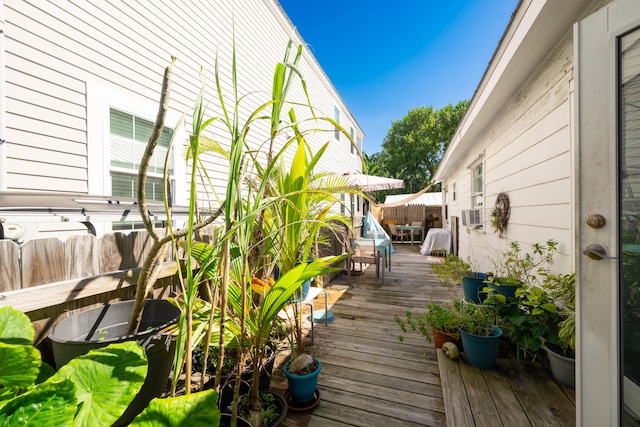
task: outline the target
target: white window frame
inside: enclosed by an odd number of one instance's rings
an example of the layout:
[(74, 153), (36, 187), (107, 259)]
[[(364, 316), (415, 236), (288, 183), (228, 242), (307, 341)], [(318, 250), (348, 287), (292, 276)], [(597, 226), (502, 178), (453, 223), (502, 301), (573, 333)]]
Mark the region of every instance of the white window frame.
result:
[(356, 140), (355, 129), (351, 124), (349, 128), (350, 134), (350, 136), (353, 142), (349, 141), (349, 147), (350, 153), (354, 158), (356, 154), (356, 146), (355, 148)]
[(454, 180), (451, 185), (452, 185), (452, 200), (454, 203), (457, 199), (457, 182), (458, 181)]
[[(484, 163), (481, 159), (480, 161), (473, 164), (470, 168), (471, 174), (470, 173), (471, 181), (471, 209), (484, 209), (485, 187), (485, 172)], [(476, 171), (481, 168), (480, 176), (481, 182), (481, 191), (476, 191)], [(481, 200), (481, 203), (476, 203), (478, 196)]]
[[(86, 85), (87, 101), (87, 140), (88, 194), (111, 196), (110, 155), (110, 109), (112, 108), (137, 117), (154, 122), (157, 114), (158, 103), (115, 87), (111, 87), (95, 81), (87, 81)], [(174, 205), (187, 205), (186, 163), (183, 161), (181, 148), (186, 140), (186, 133), (184, 126), (176, 127), (180, 119), (180, 113), (168, 111), (165, 122), (165, 127), (172, 128), (175, 134), (173, 162), (174, 188), (173, 201)], [(108, 224), (102, 232), (111, 231)]]
[[(341, 111), (340, 107), (336, 104), (334, 104), (333, 118), (336, 123), (341, 124)], [(340, 133), (341, 133), (340, 129), (336, 126), (334, 128), (334, 138), (336, 141), (340, 141)]]
[[(479, 159), (469, 166), (470, 176), (470, 199), (471, 209), (480, 211), (480, 217), (482, 220), (480, 225), (475, 227), (479, 229), (484, 229), (484, 202), (486, 198), (486, 170), (483, 153), (481, 154)], [(475, 187), (476, 171), (481, 167), (481, 191), (475, 191)], [(480, 196), (482, 203), (477, 205), (476, 201)]]

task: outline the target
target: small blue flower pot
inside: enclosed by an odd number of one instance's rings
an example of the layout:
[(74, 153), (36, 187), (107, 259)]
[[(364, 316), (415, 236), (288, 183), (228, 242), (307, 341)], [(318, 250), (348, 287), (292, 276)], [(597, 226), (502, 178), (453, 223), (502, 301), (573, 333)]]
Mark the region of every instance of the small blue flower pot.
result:
[(499, 345), (499, 339), (502, 334), (502, 330), (499, 328), (495, 328), (489, 336), (482, 336), (471, 334), (461, 329), (461, 333), (462, 343), (467, 360), (473, 365), (485, 369), (491, 368), (494, 366), (497, 356)]
[(305, 375), (298, 375), (290, 373), (288, 369), (290, 361), (285, 364), (284, 369), (284, 373), (288, 380), (289, 390), (294, 401), (299, 404), (303, 404), (311, 401), (314, 399), (314, 395), (317, 388), (318, 376), (322, 368), (321, 362), (314, 358), (318, 368), (315, 371)]

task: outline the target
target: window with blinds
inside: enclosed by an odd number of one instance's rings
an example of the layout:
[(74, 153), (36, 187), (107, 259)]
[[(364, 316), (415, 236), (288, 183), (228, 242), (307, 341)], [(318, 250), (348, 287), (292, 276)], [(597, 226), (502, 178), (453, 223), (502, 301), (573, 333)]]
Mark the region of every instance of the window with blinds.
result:
[[(334, 105), (334, 118), (335, 122), (339, 124), (340, 122), (340, 111), (338, 107)], [(336, 125), (334, 128), (334, 138), (339, 141), (340, 139), (340, 130)]]
[(355, 149), (354, 145), (355, 139), (355, 135), (354, 128), (352, 127), (350, 127), (350, 136), (353, 142), (350, 142), (350, 152), (351, 154), (355, 154)]
[(484, 198), (483, 196), (484, 186), (484, 179), (483, 166), (482, 161), (472, 168), (472, 204), (474, 209), (476, 209), (483, 206), (483, 202)]
[[(137, 175), (143, 153), (153, 128), (153, 122), (111, 108), (110, 113), (110, 160), (111, 196), (135, 198), (137, 191)], [(163, 175), (164, 165), (173, 131), (164, 127), (149, 166), (147, 178), (147, 199), (152, 200), (163, 201)], [(113, 224), (114, 230), (141, 228), (141, 224), (137, 224), (130, 222), (119, 222)], [(173, 153), (169, 153), (168, 170), (170, 186), (173, 187)]]

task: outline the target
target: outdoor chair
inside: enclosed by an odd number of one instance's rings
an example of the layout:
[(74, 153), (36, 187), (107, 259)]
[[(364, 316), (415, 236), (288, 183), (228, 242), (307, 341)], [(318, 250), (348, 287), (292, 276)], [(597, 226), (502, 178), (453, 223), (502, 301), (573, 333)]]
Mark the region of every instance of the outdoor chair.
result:
[[(332, 318), (333, 314), (328, 309), (328, 294), (324, 288), (316, 286), (309, 286), (307, 295), (302, 299), (292, 299), (290, 304), (278, 313), (278, 317), (282, 320), (287, 320), (292, 324), (295, 320), (295, 311), (292, 306), (297, 304), (297, 310), (302, 311), (305, 305), (310, 307), (310, 315), (309, 319), (311, 324), (311, 344), (314, 345), (314, 324), (317, 322), (324, 322), (325, 326), (328, 326), (328, 323), (333, 320)], [(324, 317), (316, 319), (316, 316), (314, 310), (314, 301), (320, 294), (324, 294)], [(300, 295), (297, 292), (296, 295)]]
[[(421, 230), (412, 230), (413, 235), (414, 234), (413, 238), (420, 237), (421, 239), (423, 234), (422, 234)], [(414, 226), (422, 226), (422, 221), (412, 221), (411, 225)]]
[(409, 237), (410, 235), (408, 230), (397, 230), (394, 224), (388, 223), (390, 224), (388, 224), (392, 240), (396, 240), (400, 239), (402, 241), (405, 237)]
[(360, 244), (356, 245), (352, 239), (350, 251), (352, 255), (349, 259), (350, 265), (354, 269), (357, 262), (360, 267), (360, 272), (363, 272), (362, 264), (376, 265), (376, 282), (380, 275), (380, 264), (381, 256), (380, 252), (375, 249), (375, 239), (371, 238), (366, 239), (362, 239)]

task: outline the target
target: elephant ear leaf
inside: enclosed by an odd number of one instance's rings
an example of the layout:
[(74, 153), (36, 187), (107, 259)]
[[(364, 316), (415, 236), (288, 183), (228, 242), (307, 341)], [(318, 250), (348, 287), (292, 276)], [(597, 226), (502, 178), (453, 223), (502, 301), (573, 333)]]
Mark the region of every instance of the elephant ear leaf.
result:
[(31, 321), (24, 313), (9, 306), (0, 308), (0, 339), (4, 341), (22, 341), (23, 344), (31, 344), (35, 336), (35, 332)]
[(159, 398), (153, 399), (141, 414), (137, 416), (130, 425), (133, 427), (156, 427), (161, 420), (161, 426), (168, 427), (194, 427), (208, 425), (218, 425), (220, 418), (220, 413), (217, 408), (218, 395), (213, 389), (200, 392), (189, 395), (165, 398)]
[(72, 425), (77, 408), (77, 402), (75, 386), (70, 380), (66, 379), (58, 382), (49, 382), (42, 384), (26, 393), (19, 396), (9, 402), (0, 409), (0, 426), (19, 426), (48, 427)]
[(4, 388), (21, 388), (25, 389), (35, 384), (36, 380), (40, 371), (41, 359), (41, 355), (38, 349), (30, 345), (8, 344), (5, 342), (0, 341), (0, 382)]
[[(0, 384), (6, 389), (26, 389), (35, 384), (42, 362), (40, 352), (31, 344), (35, 334), (34, 329), (29, 318), (23, 313), (8, 306), (0, 308)], [(2, 400), (11, 397), (11, 393), (3, 394)]]
[(144, 351), (135, 341), (128, 341), (93, 350), (85, 355), (77, 357), (62, 367), (46, 382), (68, 379), (76, 385), (76, 397), (81, 405), (73, 426), (112, 425), (124, 412), (140, 390), (147, 374), (147, 359)]

